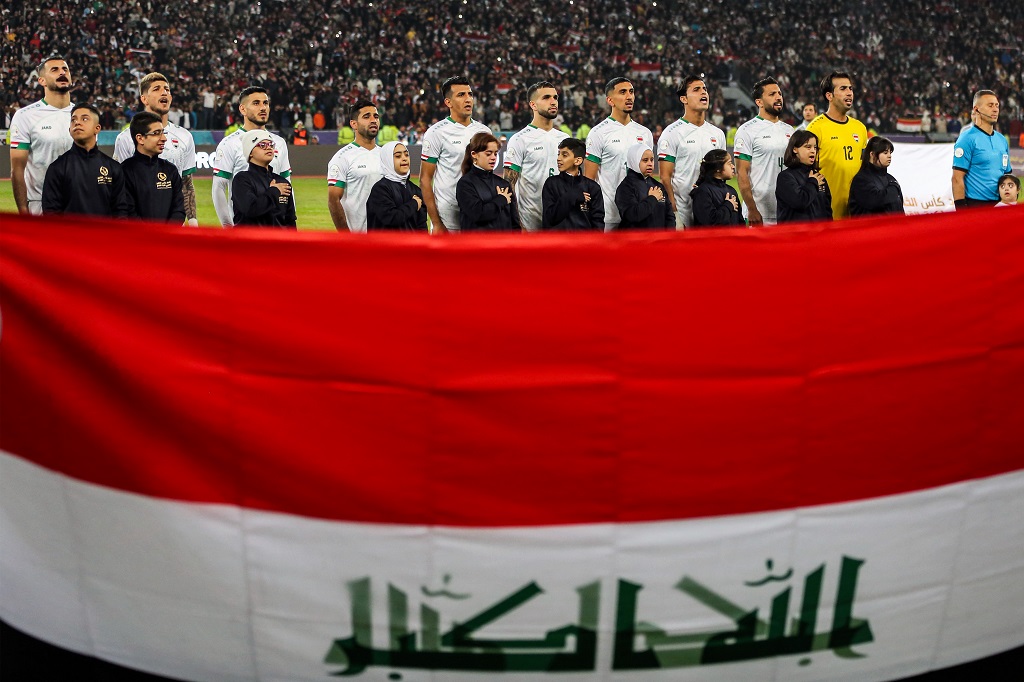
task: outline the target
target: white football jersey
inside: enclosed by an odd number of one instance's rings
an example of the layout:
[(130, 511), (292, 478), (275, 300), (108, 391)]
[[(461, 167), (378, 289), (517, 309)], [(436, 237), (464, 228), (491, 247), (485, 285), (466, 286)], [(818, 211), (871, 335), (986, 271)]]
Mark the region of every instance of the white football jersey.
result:
[(557, 174), (558, 144), (569, 135), (555, 127), (546, 131), (531, 124), (509, 138), (503, 166), (520, 174), (515, 190), (521, 226), (528, 231), (537, 231), (541, 228), (543, 211), (542, 192), (544, 184), (548, 178)]
[[(758, 116), (739, 126), (735, 137), (734, 154), (737, 160), (742, 159), (751, 162), (750, 175), (753, 198), (764, 224), (769, 225), (777, 224), (777, 202), (775, 193), (778, 175), (785, 168), (783, 163), (785, 151), (794, 130), (792, 126), (780, 120), (774, 123)], [(744, 203), (743, 210), (744, 217), (748, 217), (748, 207)]]
[[(677, 220), (681, 220), (683, 227), (693, 226), (692, 207), (690, 193), (699, 174), (701, 163), (705, 155), (713, 149), (726, 149), (726, 137), (723, 131), (708, 121), (699, 127), (681, 117), (667, 126), (658, 141), (658, 159), (676, 164), (670, 181), (675, 199)], [(667, 178), (662, 178), (663, 185)]]
[(12, 118), (10, 132), (10, 145), (12, 150), (29, 150), (29, 155), (24, 174), (27, 188), (27, 200), (34, 203), (30, 208), (35, 212), (41, 212), (41, 200), (43, 184), (47, 168), (60, 156), (71, 148), (73, 141), (70, 134), (71, 111), (74, 105), (70, 104), (62, 110), (47, 104), (45, 100), (40, 100), (17, 110)]
[[(449, 116), (429, 127), (423, 136), (421, 154), (421, 160), (426, 163), (432, 163), (436, 165), (432, 183), (433, 192), (439, 212), (458, 215), (458, 208), (456, 198), (456, 186), (462, 175), (461, 167), (469, 141), (476, 134), (482, 132), (492, 134), (491, 130), (481, 122), (471, 119), (468, 125), (464, 126), (456, 122)], [(452, 224), (445, 227), (453, 228)]]
[[(190, 132), (175, 124), (168, 122), (164, 129), (167, 138), (165, 146), (160, 158), (168, 161), (177, 167), (182, 179), (195, 172), (197, 167), (195, 145), (194, 140)], [(113, 158), (120, 163), (130, 158), (134, 155), (136, 148), (130, 129), (126, 128), (116, 137)]]
[[(247, 130), (239, 129), (222, 139), (218, 145), (212, 165), (215, 176), (230, 180), (238, 173), (248, 170), (249, 162), (247, 158), (242, 158), (241, 137)], [(279, 136), (268, 131), (275, 145), (275, 156), (270, 165), (271, 170), (285, 178), (291, 176), (291, 170), (286, 141)]]
[(653, 150), (653, 133), (647, 128), (631, 119), (625, 126), (609, 116), (596, 125), (590, 132), (586, 141), (587, 160), (600, 164), (598, 179), (604, 198), (606, 231), (615, 229), (621, 221), (615, 202), (616, 189), (626, 175), (627, 165), (627, 152), (630, 146), (638, 142), (646, 142)]
[(383, 177), (380, 164), (380, 157), (376, 147), (371, 151), (353, 142), (339, 150), (331, 159), (328, 165), (328, 187), (338, 186), (345, 190), (340, 202), (344, 209), (350, 231), (356, 233), (365, 233), (367, 229), (367, 216), (366, 203), (373, 185)]

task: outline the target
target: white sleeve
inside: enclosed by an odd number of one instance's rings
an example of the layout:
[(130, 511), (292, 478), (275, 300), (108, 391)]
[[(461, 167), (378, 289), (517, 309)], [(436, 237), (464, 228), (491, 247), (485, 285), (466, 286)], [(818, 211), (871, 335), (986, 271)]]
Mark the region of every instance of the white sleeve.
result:
[(510, 168), (516, 172), (522, 172), (523, 156), (522, 150), (523, 146), (521, 142), (522, 136), (517, 134), (510, 140), (505, 153), (503, 163), (503, 168)]
[(593, 129), (586, 139), (586, 159), (596, 163), (601, 164), (603, 159), (603, 134), (594, 134)]
[(430, 162), (436, 164), (440, 153), (440, 149), (436, 139), (437, 133), (433, 127), (427, 130), (422, 138), (421, 151), (421, 160)]
[(233, 225), (233, 212), (230, 201), (229, 196), (231, 181), (225, 178), (214, 175), (212, 189), (213, 203), (219, 220), (222, 226), (228, 227)]
[(184, 137), (186, 146), (185, 152), (182, 157), (182, 167), (180, 171), (183, 177), (197, 168), (196, 154), (194, 140), (190, 134)]
[(116, 138), (115, 143), (113, 157), (118, 163), (122, 163), (127, 159), (134, 155), (135, 150), (131, 148), (131, 133), (127, 130), (121, 132)]
[(280, 153), (279, 156), (280, 162), (279, 167), (280, 169), (279, 174), (284, 178), (289, 179), (292, 171), (289, 157), (288, 146), (286, 142), (284, 142), (279, 149)]
[(750, 126), (744, 125), (739, 128), (735, 136), (733, 153), (734, 157), (742, 155), (747, 156), (749, 160), (752, 156), (753, 147), (752, 142), (749, 138)]

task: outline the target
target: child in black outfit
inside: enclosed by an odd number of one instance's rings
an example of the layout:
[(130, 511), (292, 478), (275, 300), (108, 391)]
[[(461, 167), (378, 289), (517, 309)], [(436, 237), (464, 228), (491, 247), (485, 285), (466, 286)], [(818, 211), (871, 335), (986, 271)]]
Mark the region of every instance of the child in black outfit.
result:
[(253, 226), (296, 229), (296, 215), (291, 186), (283, 177), (271, 171), (270, 164), (275, 155), (275, 145), (269, 133), (261, 128), (244, 133), (242, 137), (242, 150), (249, 162), (249, 169), (235, 175), (232, 181), (231, 197), (236, 227)]
[(385, 230), (412, 231), (427, 232), (427, 212), (423, 202), (421, 189), (409, 180), (410, 174), (410, 157), (407, 145), (392, 141), (379, 148), (380, 167), (383, 177), (372, 187), (367, 200), (366, 210), (368, 231)]
[(654, 167), (654, 154), (652, 149), (643, 142), (639, 142), (632, 145), (627, 151), (627, 170), (626, 175), (616, 190), (615, 203), (621, 218), (618, 229), (675, 229), (675, 217), (671, 206), (666, 200), (664, 186), (652, 178)]
[(735, 166), (731, 156), (725, 150), (715, 149), (706, 154), (702, 161), (698, 178), (691, 195), (693, 211), (694, 228), (721, 227), (731, 227), (743, 225), (737, 192), (725, 182), (735, 176)]
[(779, 174), (776, 185), (777, 219), (779, 223), (806, 221), (833, 220), (832, 199), (829, 186), (825, 178), (820, 172), (816, 163), (818, 150), (818, 139), (815, 134), (804, 130), (799, 130), (792, 134), (783, 158), (783, 163), (787, 168)]
[(585, 143), (581, 140), (567, 137), (559, 143), (557, 162), (560, 173), (547, 179), (542, 190), (543, 215), (542, 230), (554, 230), (575, 231), (604, 229), (604, 212), (603, 197), (600, 185), (582, 174), (581, 169), (586, 153)]

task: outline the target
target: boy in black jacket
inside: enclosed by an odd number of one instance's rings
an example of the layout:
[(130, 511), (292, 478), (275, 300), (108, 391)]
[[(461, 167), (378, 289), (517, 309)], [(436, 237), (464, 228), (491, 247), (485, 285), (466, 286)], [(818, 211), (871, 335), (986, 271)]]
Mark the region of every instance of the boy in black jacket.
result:
[(123, 162), (122, 167), (125, 177), (126, 198), (129, 206), (129, 216), (181, 225), (186, 217), (182, 190), (182, 180), (175, 165), (160, 157), (167, 139), (161, 117), (145, 110), (135, 115), (130, 124), (130, 132), (136, 147), (134, 154)]
[(576, 138), (565, 138), (558, 145), (557, 167), (560, 173), (547, 179), (542, 190), (542, 203), (543, 207), (542, 230), (554, 230), (577, 231), (604, 229), (604, 203), (600, 184), (582, 174), (581, 170), (586, 154), (586, 143)]
[(100, 114), (93, 105), (81, 104), (74, 107), (71, 113), (70, 133), (73, 140), (73, 146), (53, 162), (46, 171), (41, 198), (43, 214), (77, 214), (112, 217), (125, 217), (129, 213), (124, 191), (124, 176), (120, 164), (99, 150), (97, 143), (98, 134), (101, 129), (99, 122)]
[(296, 229), (296, 215), (291, 186), (284, 178), (270, 170), (270, 164), (275, 155), (275, 144), (270, 134), (264, 129), (255, 129), (242, 134), (242, 152), (249, 160), (249, 169), (235, 175), (232, 181), (231, 197), (236, 226), (256, 226)]

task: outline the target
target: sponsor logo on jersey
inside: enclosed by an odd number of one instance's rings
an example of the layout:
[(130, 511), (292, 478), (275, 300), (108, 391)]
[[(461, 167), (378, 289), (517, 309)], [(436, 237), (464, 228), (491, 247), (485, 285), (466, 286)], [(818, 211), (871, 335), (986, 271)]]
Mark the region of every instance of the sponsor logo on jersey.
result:
[(357, 171), (359, 169), (363, 169), (367, 168), (366, 164), (361, 164), (356, 167)]
[(39, 129), (42, 130), (51, 130), (52, 128), (52, 126), (48, 125), (47, 126), (43, 126)]
[(543, 151), (544, 149), (545, 148), (541, 145), (542, 146), (537, 146), (533, 148), (533, 151)]

